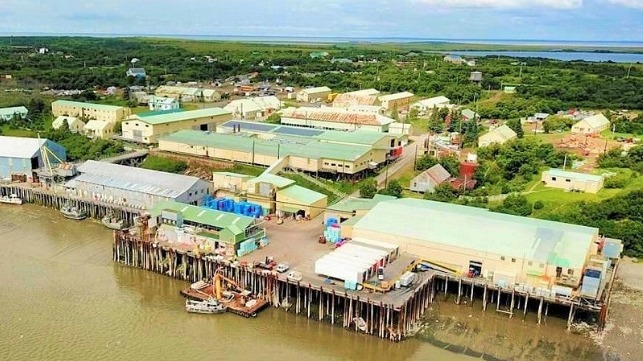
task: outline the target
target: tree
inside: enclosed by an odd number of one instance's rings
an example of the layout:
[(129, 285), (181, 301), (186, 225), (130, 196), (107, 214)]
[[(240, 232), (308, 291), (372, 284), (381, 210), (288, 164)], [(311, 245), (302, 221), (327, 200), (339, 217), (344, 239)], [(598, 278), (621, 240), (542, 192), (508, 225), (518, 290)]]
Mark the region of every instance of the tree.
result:
[(532, 206), (524, 195), (510, 195), (504, 199), (501, 205), (491, 209), (495, 212), (505, 213), (508, 214), (522, 216), (529, 216), (532, 212)]
[(60, 128), (61, 131), (66, 133), (70, 132), (70, 128), (69, 123), (67, 119), (65, 119), (64, 118), (63, 123)]
[(418, 159), (416, 164), (417, 170), (423, 171), (428, 169), (437, 164), (438, 164), (438, 160), (434, 157), (429, 155), (425, 155)]
[(274, 113), (267, 117), (265, 121), (266, 123), (279, 124), (281, 123), (281, 115), (278, 113)]
[(439, 162), (449, 173), (451, 176), (456, 177), (460, 174), (459, 173), (460, 162), (457, 156), (453, 154), (440, 158)]
[(373, 198), (377, 192), (377, 187), (375, 179), (371, 178), (367, 178), (359, 188), (360, 197), (365, 198)]
[(392, 196), (399, 198), (402, 196), (403, 189), (399, 182), (396, 180), (391, 180), (384, 189), (379, 192), (381, 194)]
[(452, 202), (458, 199), (459, 192), (452, 187), (448, 182), (437, 186), (435, 188), (433, 193), (428, 192), (424, 194), (424, 199), (437, 201), (442, 202)]
[(391, 118), (397, 121), (398, 119), (399, 121), (399, 114), (397, 104), (394, 103), (394, 104), (391, 110)]
[(522, 138), (524, 135), (524, 131), (522, 127), (522, 125), (519, 119), (513, 119), (508, 121), (507, 121), (506, 125), (510, 128), (515, 131), (518, 137), (518, 138)]

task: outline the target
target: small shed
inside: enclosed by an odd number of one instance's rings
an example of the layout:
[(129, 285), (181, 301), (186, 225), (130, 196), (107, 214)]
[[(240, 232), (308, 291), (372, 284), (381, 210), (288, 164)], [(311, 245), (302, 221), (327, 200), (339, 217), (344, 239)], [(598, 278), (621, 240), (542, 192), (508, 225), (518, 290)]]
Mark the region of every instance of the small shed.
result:
[(595, 175), (583, 173), (567, 171), (559, 169), (553, 169), (543, 172), (541, 180), (546, 187), (558, 188), (568, 191), (577, 191), (591, 193), (596, 193), (603, 187), (604, 181), (604, 176), (600, 175)]
[(571, 132), (574, 134), (596, 134), (608, 129), (609, 129), (610, 125), (610, 121), (602, 114), (598, 114), (583, 119), (573, 125)]
[(490, 145), (494, 143), (503, 144), (508, 141), (517, 138), (516, 132), (506, 125), (503, 125), (493, 129), (479, 137), (478, 144), (479, 147), (485, 147)]
[(440, 164), (437, 164), (423, 172), (411, 180), (410, 185), (410, 190), (412, 191), (424, 193), (427, 192), (434, 192), (434, 188), (451, 178), (451, 176), (447, 170)]
[(328, 199), (326, 195), (317, 192), (297, 185), (293, 185), (277, 191), (276, 196), (276, 204), (277, 213), (303, 216), (307, 216), (313, 218), (322, 213), (328, 203)]

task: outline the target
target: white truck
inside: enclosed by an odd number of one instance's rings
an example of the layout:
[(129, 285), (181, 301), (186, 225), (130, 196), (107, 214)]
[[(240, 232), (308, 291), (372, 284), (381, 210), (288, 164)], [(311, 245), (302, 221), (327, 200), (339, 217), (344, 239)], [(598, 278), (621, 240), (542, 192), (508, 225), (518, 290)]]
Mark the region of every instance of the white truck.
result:
[(408, 287), (412, 285), (416, 280), (417, 278), (417, 274), (409, 271), (405, 273), (400, 277), (399, 281), (401, 286), (404, 287)]

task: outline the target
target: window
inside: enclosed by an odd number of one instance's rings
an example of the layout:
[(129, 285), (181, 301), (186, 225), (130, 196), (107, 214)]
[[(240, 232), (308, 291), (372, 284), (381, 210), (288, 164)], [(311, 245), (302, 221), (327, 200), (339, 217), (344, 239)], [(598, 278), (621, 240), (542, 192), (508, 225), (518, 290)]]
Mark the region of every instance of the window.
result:
[(501, 256), (500, 258), (503, 262), (505, 260), (505, 256)]
[(331, 163), (331, 166), (336, 166), (336, 163)]
[(145, 127), (149, 127), (150, 126), (146, 124)]
[(539, 266), (539, 268), (544, 268), (544, 264), (542, 263), (540, 263)]
[(571, 182), (571, 179), (567, 179), (564, 181), (568, 182)]
[(553, 181), (556, 181), (556, 177), (551, 177), (552, 182)]
[(569, 269), (568, 268), (567, 273), (569, 276), (573, 276), (574, 275), (574, 271), (573, 269)]
[(533, 264), (533, 262), (532, 261), (528, 261), (528, 266), (532, 266)]
[(511, 261), (512, 263), (516, 263), (516, 259), (514, 258), (512, 258)]

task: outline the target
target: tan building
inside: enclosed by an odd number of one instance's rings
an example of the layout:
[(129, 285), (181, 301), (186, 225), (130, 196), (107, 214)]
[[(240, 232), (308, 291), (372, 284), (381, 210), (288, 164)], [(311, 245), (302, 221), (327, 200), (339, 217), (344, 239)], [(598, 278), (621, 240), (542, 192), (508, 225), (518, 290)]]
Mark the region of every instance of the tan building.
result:
[[(229, 172), (213, 172), (213, 176), (212, 180), (213, 186), (214, 191), (217, 192), (221, 191), (229, 195), (234, 195), (247, 189), (247, 184), (248, 180), (252, 179), (252, 176), (237, 173)], [(219, 194), (215, 194), (215, 196), (219, 197)]]
[(601, 132), (610, 128), (610, 121), (602, 114), (598, 114), (583, 119), (579, 121), (572, 126), (571, 132), (574, 134), (597, 134)]
[(458, 276), (466, 275), (472, 270), (481, 276), (503, 288), (519, 288), (531, 293), (549, 293), (555, 286), (571, 293), (577, 290), (588, 262), (598, 251), (599, 230), (594, 228), (491, 212), (486, 209), (415, 199), (405, 198), (379, 203), (350, 226), (353, 239), (366, 239), (398, 245), (401, 252), (407, 252), (453, 273)]
[(484, 147), (488, 146), (493, 143), (502, 144), (506, 143), (506, 142), (517, 138), (517, 133), (506, 125), (503, 125), (493, 129), (479, 137), (478, 142), (478, 147)]
[(75, 133), (82, 133), (85, 125), (85, 123), (79, 119), (75, 117), (67, 116), (58, 116), (52, 123), (52, 129), (58, 129), (62, 127), (65, 121), (66, 121), (69, 127), (70, 132)]
[(604, 181), (604, 176), (573, 172), (557, 169), (550, 169), (550, 170), (543, 172), (541, 180), (546, 187), (558, 188), (567, 191), (577, 191), (591, 193), (596, 193), (603, 187)]
[(264, 97), (257, 97), (234, 100), (227, 104), (224, 108), (232, 113), (234, 117), (238, 119), (255, 120), (261, 120), (266, 118), (281, 109), (281, 102), (276, 96), (268, 96)]
[(332, 106), (335, 108), (366, 107), (371, 107), (380, 106), (380, 102), (378, 98), (379, 92), (375, 89), (366, 89), (362, 90), (338, 94), (333, 101)]
[(352, 111), (331, 107), (313, 108), (305, 107), (299, 108), (288, 108), (281, 111), (281, 124), (287, 125), (331, 130), (350, 131), (360, 130), (361, 131), (388, 132), (390, 124), (396, 121), (393, 119), (377, 113), (372, 113)]
[(179, 131), (188, 129), (206, 131), (215, 131), (218, 124), (224, 123), (233, 117), (229, 111), (219, 108), (205, 108), (197, 110), (180, 112), (169, 112), (165, 114), (151, 113), (151, 116), (133, 115), (124, 120), (122, 126), (122, 138), (126, 140), (140, 143), (151, 144), (158, 143), (159, 138)]
[(118, 106), (80, 102), (64, 100), (57, 100), (52, 103), (52, 112), (55, 117), (62, 116), (67, 116), (76, 117), (84, 121), (92, 119), (110, 123), (113, 125), (122, 120), (131, 114), (130, 108)]
[(308, 88), (303, 89), (297, 93), (297, 98), (296, 96), (297, 101), (304, 102), (309, 102), (322, 101), (326, 99), (331, 92), (331, 89), (325, 86), (322, 87)]
[(292, 185), (276, 192), (276, 202), (277, 214), (311, 217), (311, 219), (316, 217), (323, 212), (328, 202), (326, 195), (308, 189), (297, 185)]
[(381, 103), (381, 106), (386, 110), (390, 110), (394, 108), (401, 109), (406, 108), (410, 105), (414, 98), (414, 94), (409, 92), (402, 92), (398, 93), (381, 96), (378, 98)]

